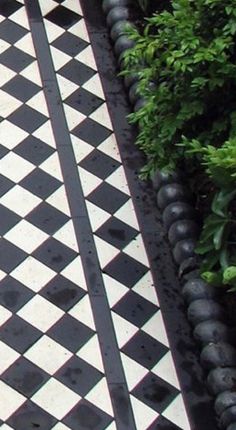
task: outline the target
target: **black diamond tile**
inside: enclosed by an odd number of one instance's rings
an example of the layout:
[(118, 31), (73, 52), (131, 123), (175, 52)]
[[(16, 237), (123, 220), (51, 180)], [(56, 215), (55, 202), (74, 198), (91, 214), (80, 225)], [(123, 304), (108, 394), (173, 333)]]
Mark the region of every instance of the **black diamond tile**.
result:
[(66, 314), (46, 333), (46, 334), (55, 340), (66, 348), (73, 352), (77, 352), (94, 334), (93, 330), (88, 327), (71, 316)]
[(50, 175), (42, 170), (38, 168), (36, 168), (27, 176), (20, 182), (20, 185), (32, 193), (36, 195), (42, 199), (46, 199), (58, 189), (62, 184), (59, 180)]
[(41, 295), (54, 304), (65, 311), (67, 311), (74, 305), (86, 294), (85, 291), (61, 275), (58, 275), (52, 279), (40, 292), (40, 296)]
[(48, 234), (52, 235), (62, 227), (70, 218), (55, 208), (45, 202), (43, 202), (35, 208), (26, 218), (30, 222)]
[(95, 121), (89, 118), (87, 118), (82, 122), (75, 128), (71, 132), (79, 138), (92, 145), (96, 147), (102, 142), (106, 139), (108, 138), (111, 133), (111, 131), (106, 128)]
[(15, 183), (9, 179), (4, 176), (0, 174), (0, 197), (1, 197), (15, 185)]
[(13, 44), (23, 37), (25, 34), (26, 36), (27, 31), (26, 29), (10, 20), (4, 20), (4, 21), (0, 23), (0, 38), (6, 41), (11, 44)]
[(100, 151), (95, 149), (85, 158), (84, 158), (80, 164), (81, 167), (98, 177), (102, 179), (105, 179), (117, 169), (120, 165), (120, 163)]
[(37, 259), (45, 264), (54, 270), (54, 271), (59, 272), (73, 260), (78, 254), (70, 248), (64, 245), (60, 242), (53, 238), (50, 238), (34, 251), (33, 256)]
[(5, 324), (0, 327), (0, 339), (8, 345), (17, 351), (22, 354), (36, 342), (42, 334), (41, 332), (16, 315), (13, 315)]
[(52, 45), (53, 46), (69, 55), (69, 56), (73, 57), (77, 55), (82, 51), (88, 46), (88, 42), (87, 42), (80, 38), (70, 33), (66, 32), (65, 32), (53, 42)]
[(2, 236), (6, 233), (19, 222), (21, 218), (15, 213), (0, 204), (0, 235)]
[(54, 0), (56, 3), (61, 4), (66, 0)]
[(164, 345), (153, 338), (146, 333), (140, 330), (134, 335), (131, 339), (122, 349), (123, 352), (146, 368), (150, 369), (168, 352), (168, 348)]
[(73, 59), (65, 65), (60, 69), (59, 69), (58, 73), (64, 77), (78, 85), (82, 85), (92, 77), (96, 72), (91, 68), (80, 62), (76, 60)]
[(131, 290), (114, 306), (113, 310), (118, 314), (124, 318), (137, 326), (141, 328), (154, 314), (157, 311), (156, 306)]
[(4, 17), (8, 17), (18, 10), (18, 9), (22, 7), (22, 4), (14, 0), (14, 1), (5, 0), (1, 0), (0, 7), (0, 15), (3, 15)]
[(14, 245), (3, 238), (0, 238), (0, 269), (7, 273), (11, 272), (14, 268), (18, 265), (26, 258), (27, 254), (19, 248)]
[(4, 157), (9, 151), (8, 149), (1, 144), (0, 145), (0, 159)]
[(25, 396), (28, 397), (32, 396), (50, 377), (48, 374), (25, 358), (21, 356), (18, 360), (1, 375), (1, 379), (13, 388), (18, 391)]
[(129, 196), (128, 196), (116, 188), (112, 186), (107, 183), (104, 182), (96, 188), (92, 193), (91, 192), (87, 198), (87, 199), (99, 207), (112, 214), (114, 214), (120, 207), (126, 203), (129, 198)]
[(123, 249), (127, 245), (135, 238), (138, 233), (135, 229), (123, 222), (114, 217), (111, 217), (96, 231), (96, 235), (118, 248)]
[(99, 410), (96, 406), (85, 400), (81, 400), (63, 420), (63, 423), (70, 427), (73, 430), (89, 430), (87, 429), (105, 430), (111, 422), (112, 418), (107, 414), (100, 409)]
[(14, 148), (14, 152), (21, 156), (22, 157), (36, 165), (39, 165), (49, 157), (55, 150), (51, 147), (45, 143), (38, 139), (33, 136), (29, 136)]
[(149, 372), (140, 383), (136, 386), (132, 392), (133, 395), (159, 413), (160, 413), (169, 406), (174, 399), (179, 393), (179, 392), (176, 388), (160, 378), (153, 373)]
[(62, 6), (58, 6), (46, 15), (45, 14), (45, 18), (57, 25), (64, 28), (64, 29), (68, 29), (69, 28), (76, 23), (81, 19), (80, 15), (77, 14), (69, 9)]
[(35, 95), (40, 89), (40, 87), (31, 81), (23, 77), (24, 76), (17, 75), (12, 79), (5, 84), (2, 88), (5, 91), (23, 102), (25, 102)]
[(42, 114), (34, 109), (26, 105), (23, 105), (19, 108), (12, 114), (8, 117), (8, 120), (29, 133), (32, 133), (44, 123), (47, 119), (47, 117)]
[(162, 415), (158, 415), (160, 416), (149, 426), (147, 430), (182, 430), (181, 428), (176, 425), (172, 422), (168, 420), (163, 416)]
[(82, 113), (88, 116), (100, 106), (104, 101), (95, 95), (86, 90), (82, 88), (79, 88), (79, 89), (70, 95), (65, 101), (65, 103)]
[(35, 429), (44, 430), (51, 430), (57, 422), (56, 419), (49, 414), (44, 410), (39, 407), (34, 403), (28, 400), (7, 420), (7, 424), (16, 430), (37, 430)]
[(147, 272), (148, 268), (136, 260), (124, 253), (120, 253), (104, 268), (104, 272), (117, 280), (121, 283), (128, 287), (133, 287), (144, 275)]
[(2, 281), (1, 279), (0, 288), (0, 304), (12, 312), (16, 312), (26, 303), (30, 300), (34, 293), (22, 284), (10, 276), (6, 276)]
[(60, 367), (59, 371), (53, 376), (65, 385), (83, 397), (96, 385), (101, 378), (102, 378), (103, 374), (80, 358), (75, 356), (74, 355), (61, 369)]
[(34, 58), (28, 54), (17, 48), (13, 46), (9, 48), (0, 55), (0, 62), (6, 66), (13, 70), (17, 73), (19, 73), (31, 63), (34, 61)]

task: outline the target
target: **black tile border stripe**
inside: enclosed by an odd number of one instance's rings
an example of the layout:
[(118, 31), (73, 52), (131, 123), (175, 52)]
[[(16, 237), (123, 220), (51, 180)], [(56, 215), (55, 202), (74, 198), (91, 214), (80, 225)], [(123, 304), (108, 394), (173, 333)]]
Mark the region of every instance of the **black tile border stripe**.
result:
[(99, 266), (98, 258), (81, 186), (67, 126), (62, 106), (58, 101), (61, 99), (57, 83), (42, 17), (39, 5), (37, 0), (25, 0), (25, 4), (41, 75), (45, 97), (47, 102), (56, 143), (66, 190), (69, 203), (77, 240), (81, 251), (81, 258), (86, 280), (102, 355), (107, 381), (113, 407), (117, 430), (134, 430), (136, 429), (127, 386), (122, 365), (106, 295), (103, 281)]
[(143, 163), (143, 156), (133, 143), (136, 135), (136, 130), (127, 124), (126, 116), (132, 111), (121, 79), (113, 77), (119, 72), (113, 52), (102, 7), (102, 1), (97, 2), (94, 9), (94, 0), (80, 0), (99, 72), (107, 102), (108, 107), (121, 156), (134, 204), (136, 213), (141, 229), (149, 260), (154, 281), (158, 294), (159, 301), (180, 383), (181, 388), (192, 430), (198, 430), (206, 427), (210, 430), (215, 430), (216, 426), (215, 416), (213, 410), (213, 401), (206, 388), (204, 381), (205, 377), (202, 368), (199, 363), (199, 356), (195, 341), (192, 336), (192, 330), (186, 318), (183, 299), (180, 294), (180, 285), (176, 276), (171, 252), (161, 220), (161, 213), (156, 204), (156, 196), (151, 186), (139, 180), (138, 172)]

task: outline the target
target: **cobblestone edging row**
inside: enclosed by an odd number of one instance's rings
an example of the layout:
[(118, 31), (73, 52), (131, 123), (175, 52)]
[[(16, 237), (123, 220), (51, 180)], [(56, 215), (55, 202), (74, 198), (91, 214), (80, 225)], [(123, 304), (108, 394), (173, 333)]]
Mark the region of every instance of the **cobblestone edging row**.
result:
[[(188, 190), (182, 183), (179, 174), (175, 171), (171, 176), (158, 171), (152, 179), (153, 187), (157, 194), (157, 204), (161, 210), (163, 223), (168, 232), (168, 237), (174, 259), (179, 269), (179, 273), (183, 283), (182, 293), (187, 305), (187, 315), (190, 322), (193, 326), (193, 336), (200, 345), (200, 360), (207, 373), (206, 383), (210, 392), (215, 399), (215, 410), (220, 429), (236, 430), (236, 354), (234, 330), (227, 325), (225, 311), (220, 302), (220, 295), (219, 290), (205, 283), (198, 275), (198, 260), (194, 253), (195, 246), (199, 231), (198, 225), (196, 221), (197, 215), (195, 210), (191, 203), (191, 196)], [(133, 0), (103, 0), (102, 4), (111, 38), (114, 44), (114, 50), (122, 70), (122, 57), (125, 50), (133, 47), (133, 42), (129, 40), (125, 34), (125, 29), (128, 24), (134, 25), (132, 21), (136, 18), (136, 13)], [(138, 76), (126, 77), (124, 82), (128, 92), (129, 99), (135, 112), (146, 102), (136, 93)]]

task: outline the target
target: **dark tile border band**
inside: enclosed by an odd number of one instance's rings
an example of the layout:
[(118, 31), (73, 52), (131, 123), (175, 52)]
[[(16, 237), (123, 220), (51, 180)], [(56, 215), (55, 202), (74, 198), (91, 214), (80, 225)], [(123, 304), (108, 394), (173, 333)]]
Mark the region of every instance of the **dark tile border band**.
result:
[(39, 5), (37, 0), (25, 0), (26, 9), (28, 16), (44, 89), (45, 96), (47, 102), (56, 143), (66, 190), (77, 239), (81, 253), (81, 258), (83, 266), (98, 336), (109, 390), (114, 410), (114, 414), (116, 422), (117, 430), (136, 430), (126, 382), (120, 357), (114, 330), (101, 273), (99, 267), (98, 257), (84, 200), (82, 189), (77, 170), (72, 147), (62, 105), (57, 100), (61, 100), (52, 61), (42, 17)]

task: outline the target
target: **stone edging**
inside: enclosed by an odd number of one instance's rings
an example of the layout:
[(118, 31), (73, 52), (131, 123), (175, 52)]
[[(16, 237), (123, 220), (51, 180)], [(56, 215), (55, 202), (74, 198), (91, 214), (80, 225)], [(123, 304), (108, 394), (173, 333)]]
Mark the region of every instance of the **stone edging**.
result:
[[(200, 359), (202, 365), (208, 372), (206, 381), (208, 389), (215, 399), (215, 410), (220, 429), (236, 430), (236, 351), (233, 339), (234, 334), (232, 330), (226, 323), (226, 317), (224, 309), (219, 300), (219, 290), (205, 283), (198, 275), (198, 260), (194, 253), (195, 245), (199, 230), (196, 220), (196, 212), (189, 202), (191, 197), (186, 187), (182, 185), (179, 175), (176, 171), (170, 176), (158, 171), (152, 179), (153, 188), (157, 193), (157, 204), (161, 210), (163, 223), (168, 232), (168, 237), (174, 259), (179, 269), (179, 273), (183, 281), (182, 294), (188, 306), (187, 313), (188, 318), (193, 327), (193, 336), (200, 345), (201, 350)], [(132, 24), (135, 17), (135, 11), (132, 7), (134, 0), (102, 0), (103, 11), (106, 15), (106, 20), (114, 46), (114, 50), (122, 70), (122, 56), (125, 50), (133, 47), (133, 42), (123, 33), (127, 24)], [(138, 77), (126, 77), (124, 82), (128, 92), (129, 99), (135, 111), (146, 102), (136, 93)]]

